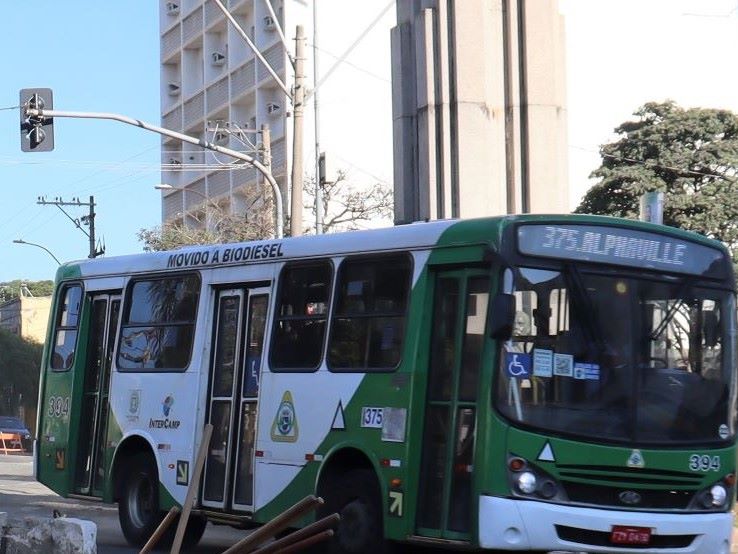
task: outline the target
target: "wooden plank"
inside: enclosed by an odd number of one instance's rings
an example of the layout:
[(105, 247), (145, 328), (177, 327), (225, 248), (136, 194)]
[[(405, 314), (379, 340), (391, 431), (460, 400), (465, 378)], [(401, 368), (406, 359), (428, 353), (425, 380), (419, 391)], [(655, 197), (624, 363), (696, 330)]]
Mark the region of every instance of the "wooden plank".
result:
[(281, 549), (287, 549), (296, 544), (300, 544), (315, 535), (318, 535), (329, 529), (332, 529), (340, 520), (340, 514), (334, 513), (319, 520), (280, 539), (266, 545), (254, 551), (254, 554), (270, 554), (283, 551)]
[(180, 517), (173, 544), (171, 550), (171, 554), (179, 554), (193, 503), (199, 488), (200, 479), (207, 451), (208, 450), (213, 429), (213, 425), (208, 423), (205, 426), (194, 469)]
[(222, 553), (225, 554), (232, 554), (248, 552), (266, 540), (289, 526), (289, 524), (296, 520), (309, 511), (314, 509), (323, 504), (323, 500), (312, 495), (309, 495), (272, 520), (261, 527)]
[(147, 542), (141, 550), (139, 554), (146, 554), (152, 550), (160, 539), (162, 535), (166, 532), (171, 523), (181, 511), (178, 506), (173, 506), (170, 510)]

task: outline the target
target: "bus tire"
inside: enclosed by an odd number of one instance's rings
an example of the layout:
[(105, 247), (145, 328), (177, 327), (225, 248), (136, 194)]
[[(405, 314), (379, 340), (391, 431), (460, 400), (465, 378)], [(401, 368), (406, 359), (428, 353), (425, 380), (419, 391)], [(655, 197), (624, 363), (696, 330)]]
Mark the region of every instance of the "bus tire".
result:
[[(182, 542), (182, 547), (184, 550), (188, 550), (198, 545), (205, 531), (207, 523), (207, 519), (202, 516), (191, 514), (189, 518)], [(170, 547), (174, 539), (174, 532), (168, 537), (166, 537), (166, 546)], [(171, 527), (175, 532), (177, 527), (174, 522)]]
[(146, 453), (139, 453), (132, 457), (127, 464), (128, 468), (123, 477), (123, 484), (118, 505), (119, 522), (126, 541), (132, 546), (141, 547), (145, 544), (164, 518), (159, 506), (158, 483), (158, 473), (155, 461), (151, 455)]
[(323, 517), (337, 512), (341, 517), (334, 536), (327, 544), (329, 552), (337, 554), (384, 554), (390, 551), (384, 536), (382, 505), (379, 483), (373, 471), (368, 469), (355, 469), (337, 475), (329, 480), (321, 494), (325, 502), (319, 511), (319, 516)]

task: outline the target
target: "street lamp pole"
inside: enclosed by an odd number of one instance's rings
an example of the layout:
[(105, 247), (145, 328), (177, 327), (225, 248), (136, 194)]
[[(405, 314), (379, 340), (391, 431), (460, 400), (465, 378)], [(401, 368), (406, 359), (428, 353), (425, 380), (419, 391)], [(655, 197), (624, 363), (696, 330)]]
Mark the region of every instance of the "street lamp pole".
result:
[(39, 244), (26, 241), (22, 239), (16, 239), (11, 242), (18, 244), (29, 245), (37, 247), (45, 251), (56, 261), (59, 266), (61, 263), (57, 257), (47, 248)]

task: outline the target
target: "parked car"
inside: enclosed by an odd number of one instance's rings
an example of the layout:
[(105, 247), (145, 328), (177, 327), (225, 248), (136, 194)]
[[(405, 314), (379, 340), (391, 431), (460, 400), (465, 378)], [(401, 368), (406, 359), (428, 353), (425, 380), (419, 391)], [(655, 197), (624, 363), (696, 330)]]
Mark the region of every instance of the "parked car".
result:
[(19, 418), (11, 416), (0, 416), (0, 433), (14, 433), (19, 435), (23, 446), (24, 450), (28, 451), (31, 447), (32, 443), (32, 438), (31, 433), (25, 425)]

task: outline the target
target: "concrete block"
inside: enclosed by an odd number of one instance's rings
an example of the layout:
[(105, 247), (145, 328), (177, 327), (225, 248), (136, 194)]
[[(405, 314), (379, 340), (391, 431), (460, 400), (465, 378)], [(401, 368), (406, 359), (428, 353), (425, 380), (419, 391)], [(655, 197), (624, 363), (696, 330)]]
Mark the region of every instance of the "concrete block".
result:
[(96, 525), (90, 521), (73, 518), (58, 518), (54, 519), (38, 518), (26, 518), (21, 521), (10, 521), (4, 528), (4, 539), (5, 549), (1, 554), (96, 554)]

